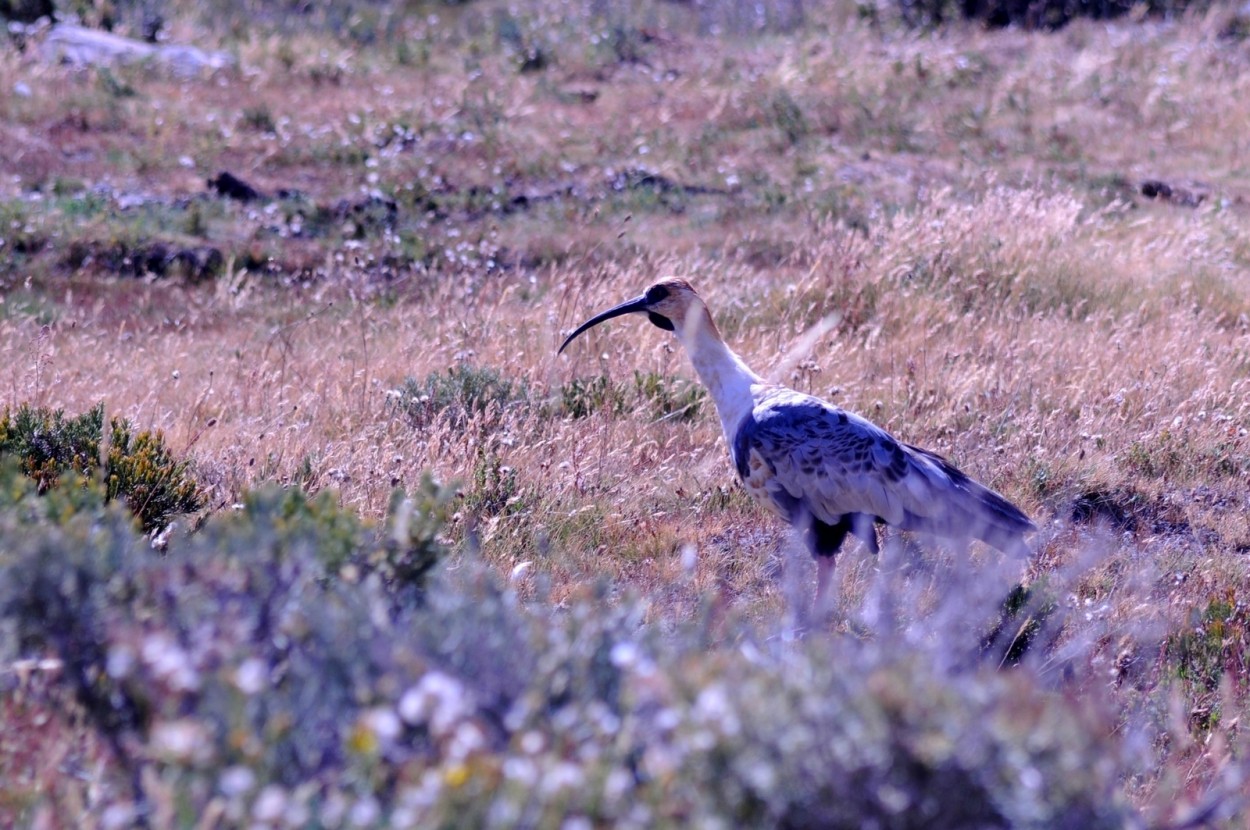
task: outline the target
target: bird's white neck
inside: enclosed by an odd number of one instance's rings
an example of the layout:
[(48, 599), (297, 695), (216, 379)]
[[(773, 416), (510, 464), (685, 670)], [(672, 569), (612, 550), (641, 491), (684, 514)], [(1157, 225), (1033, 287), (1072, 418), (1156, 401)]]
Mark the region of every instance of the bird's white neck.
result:
[(739, 424), (751, 413), (754, 405), (754, 396), (752, 387), (765, 384), (764, 380), (750, 369), (738, 355), (729, 348), (720, 335), (707, 310), (702, 304), (694, 304), (689, 308), (684, 325), (676, 325), (675, 333), (685, 349), (701, 381), (713, 398), (727, 441), (731, 446)]

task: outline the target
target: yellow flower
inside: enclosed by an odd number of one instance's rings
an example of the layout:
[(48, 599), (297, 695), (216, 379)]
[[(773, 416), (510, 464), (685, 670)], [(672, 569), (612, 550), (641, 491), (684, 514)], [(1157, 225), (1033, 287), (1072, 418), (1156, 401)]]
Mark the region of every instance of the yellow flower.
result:
[(379, 746), (376, 735), (362, 724), (357, 724), (349, 736), (348, 745), (353, 752), (365, 755), (373, 755), (377, 753)]
[(462, 787), (468, 780), (470, 776), (470, 772), (466, 764), (457, 763), (448, 768), (444, 775), (444, 779), (447, 784), (454, 788)]

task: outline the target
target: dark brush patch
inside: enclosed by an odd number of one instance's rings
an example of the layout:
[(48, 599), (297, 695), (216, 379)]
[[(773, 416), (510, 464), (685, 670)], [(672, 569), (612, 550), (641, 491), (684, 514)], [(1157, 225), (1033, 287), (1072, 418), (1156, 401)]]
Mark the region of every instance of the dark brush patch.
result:
[(1071, 521), (1076, 524), (1089, 524), (1099, 522), (1105, 522), (1119, 530), (1133, 531), (1136, 527), (1137, 522), (1129, 504), (1136, 494), (1128, 495), (1111, 491), (1094, 489), (1084, 492), (1074, 499), (1070, 512)]

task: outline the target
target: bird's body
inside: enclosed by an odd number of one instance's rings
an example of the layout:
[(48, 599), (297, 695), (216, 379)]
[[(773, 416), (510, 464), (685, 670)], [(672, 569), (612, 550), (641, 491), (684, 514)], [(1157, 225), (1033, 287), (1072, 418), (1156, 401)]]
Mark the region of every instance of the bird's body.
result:
[(862, 539), (872, 551), (877, 551), (876, 523), (961, 540), (978, 539), (1010, 554), (1025, 552), (1024, 535), (1036, 528), (1026, 515), (1000, 495), (974, 481), (937, 454), (900, 442), (872, 422), (820, 399), (766, 381), (756, 374), (725, 344), (702, 300), (684, 280), (668, 280), (652, 286), (645, 295), (602, 313), (578, 328), (561, 347), (595, 324), (625, 313), (646, 312), (654, 324), (675, 332), (714, 401), (739, 480), (754, 499), (799, 530), (818, 564), (819, 596), (824, 594), (836, 555), (848, 533)]

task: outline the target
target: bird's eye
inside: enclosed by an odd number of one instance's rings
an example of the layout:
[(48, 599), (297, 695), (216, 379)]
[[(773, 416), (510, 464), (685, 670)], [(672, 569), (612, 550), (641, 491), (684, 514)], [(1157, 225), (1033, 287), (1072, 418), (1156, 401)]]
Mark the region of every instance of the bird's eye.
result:
[(668, 288), (660, 283), (651, 287), (646, 294), (646, 299), (648, 303), (657, 303), (665, 299), (670, 293)]

